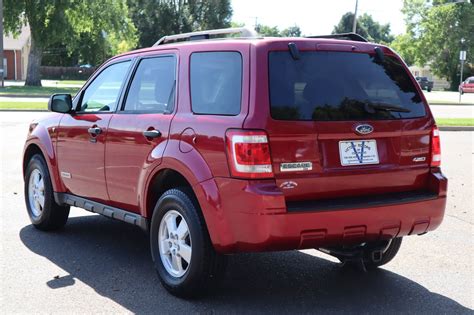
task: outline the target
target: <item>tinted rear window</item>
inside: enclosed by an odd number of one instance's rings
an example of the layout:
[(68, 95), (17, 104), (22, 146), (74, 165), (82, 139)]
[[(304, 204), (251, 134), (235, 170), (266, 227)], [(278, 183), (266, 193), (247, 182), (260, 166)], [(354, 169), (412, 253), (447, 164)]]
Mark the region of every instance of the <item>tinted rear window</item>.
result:
[[(420, 117), (425, 116), (425, 109), (420, 96), (410, 78), (399, 61), (395, 58), (386, 55), (383, 62), (368, 54), (341, 52), (301, 52), (300, 60), (294, 60), (288, 52), (282, 51), (269, 53), (269, 75), (271, 114), (274, 119), (283, 120), (315, 120), (320, 121), (343, 120), (367, 120), (396, 119)], [(399, 112), (375, 109), (376, 106), (390, 106), (409, 110), (409, 112)]]
[(197, 114), (232, 115), (236, 115), (240, 113), (242, 78), (242, 59), (240, 53), (236, 52), (203, 52), (201, 53), (193, 53), (191, 56), (190, 77), (191, 85), (191, 91), (192, 111)]

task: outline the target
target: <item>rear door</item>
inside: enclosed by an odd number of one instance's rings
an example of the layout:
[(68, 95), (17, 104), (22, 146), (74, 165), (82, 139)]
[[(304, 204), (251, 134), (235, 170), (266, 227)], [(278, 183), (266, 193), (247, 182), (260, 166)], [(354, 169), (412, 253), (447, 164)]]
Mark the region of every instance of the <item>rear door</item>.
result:
[(146, 176), (152, 167), (156, 167), (156, 161), (161, 159), (168, 139), (170, 125), (175, 107), (177, 57), (173, 52), (163, 52), (157, 55), (142, 57), (138, 62), (125, 97), (123, 107), (111, 119), (107, 136), (105, 158), (105, 172), (107, 180), (107, 188), (111, 201), (111, 205), (136, 212), (140, 209), (139, 201), (141, 196), (139, 192), (144, 190), (143, 186), (146, 182)]
[(271, 117), (266, 126), (270, 141), (274, 172), (277, 182), (289, 201), (323, 199), (359, 195), (367, 195), (401, 191), (423, 190), (427, 183), (429, 148), (430, 118), (415, 84), (400, 61), (395, 57), (386, 55), (382, 61), (373, 54), (357, 52), (327, 50), (300, 51), (300, 59), (294, 59), (288, 51), (269, 51), (268, 56), (268, 73), (270, 113)]

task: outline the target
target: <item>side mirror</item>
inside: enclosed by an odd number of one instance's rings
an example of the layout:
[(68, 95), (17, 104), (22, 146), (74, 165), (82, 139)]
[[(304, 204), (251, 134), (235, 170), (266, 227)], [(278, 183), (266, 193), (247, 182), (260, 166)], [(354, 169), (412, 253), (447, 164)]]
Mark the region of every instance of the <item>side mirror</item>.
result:
[(70, 94), (55, 94), (50, 97), (48, 104), (48, 110), (53, 112), (64, 113), (70, 113), (72, 110), (73, 105), (72, 102), (72, 98)]

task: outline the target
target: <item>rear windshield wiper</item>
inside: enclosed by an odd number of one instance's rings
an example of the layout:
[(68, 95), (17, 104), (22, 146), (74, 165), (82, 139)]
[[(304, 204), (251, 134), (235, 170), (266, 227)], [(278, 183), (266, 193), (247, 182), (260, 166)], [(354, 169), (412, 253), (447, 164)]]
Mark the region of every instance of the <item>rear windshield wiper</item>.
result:
[(394, 112), (403, 112), (407, 113), (411, 112), (411, 110), (400, 106), (384, 103), (376, 102), (365, 102), (365, 105), (373, 109), (378, 110), (382, 110)]

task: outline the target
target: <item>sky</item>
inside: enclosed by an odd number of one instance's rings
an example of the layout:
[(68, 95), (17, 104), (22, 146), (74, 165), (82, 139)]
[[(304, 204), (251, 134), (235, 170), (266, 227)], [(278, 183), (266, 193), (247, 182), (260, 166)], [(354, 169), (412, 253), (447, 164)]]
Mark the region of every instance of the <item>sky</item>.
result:
[[(281, 30), (296, 24), (300, 27), (303, 35), (313, 35), (330, 34), (334, 27), (345, 13), (349, 11), (354, 12), (356, 0), (292, 0), (288, 1), (278, 0), (231, 0), (233, 9), (233, 21), (243, 23), (250, 27), (255, 26), (255, 19), (257, 18), (259, 24), (264, 24), (270, 26), (277, 26)], [(375, 21), (383, 24), (390, 23), (391, 27), (391, 32), (396, 35), (401, 34), (405, 32), (405, 26), (402, 13), (400, 11), (403, 5), (403, 0), (359, 0), (358, 11), (358, 15), (366, 13), (371, 14)]]

